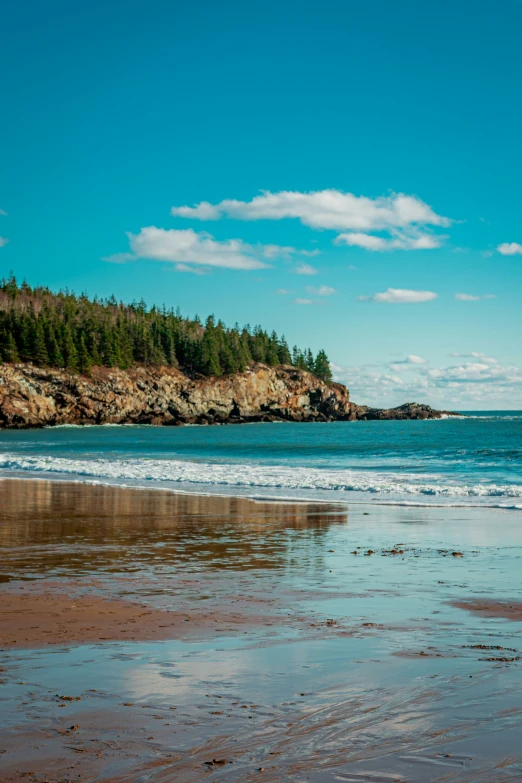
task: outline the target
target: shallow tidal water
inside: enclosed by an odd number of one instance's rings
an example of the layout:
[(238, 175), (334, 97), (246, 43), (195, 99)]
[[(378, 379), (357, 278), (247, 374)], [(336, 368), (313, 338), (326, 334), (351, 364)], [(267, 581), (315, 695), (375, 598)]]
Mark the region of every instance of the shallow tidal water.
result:
[(0, 476), (69, 480), (125, 486), (167, 489), (202, 494), (338, 503), (373, 503), (397, 505), (436, 505), (502, 508), (522, 511), (522, 412), (482, 412), (443, 420), (251, 424), (205, 427), (102, 426), (49, 428), (35, 431), (0, 431)]
[(184, 610), (189, 618), (218, 617), (232, 608), (250, 621), (246, 624), (202, 623), (166, 641), (109, 641), (42, 644), (16, 650), (13, 639), (3, 637), (0, 655), (0, 763), (4, 780), (230, 781), (456, 781), (522, 781), (522, 622), (459, 607), (469, 601), (519, 602), (522, 555), (522, 517), (519, 512), (485, 508), (426, 508), (353, 504), (255, 502), (238, 497), (222, 498), (56, 482), (7, 480), (0, 482), (1, 600), (6, 607), (8, 595), (79, 595), (133, 602), (163, 610)]

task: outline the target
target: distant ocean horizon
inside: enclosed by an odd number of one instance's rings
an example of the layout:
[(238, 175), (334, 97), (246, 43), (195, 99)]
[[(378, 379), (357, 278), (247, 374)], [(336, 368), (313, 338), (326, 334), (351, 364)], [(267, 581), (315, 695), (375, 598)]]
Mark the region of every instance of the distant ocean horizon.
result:
[(522, 510), (522, 411), (461, 411), (466, 417), (421, 421), (401, 421), (253, 424), (212, 426), (158, 427), (136, 425), (70, 426), (20, 431), (0, 430), (0, 477), (51, 479), (170, 490), (200, 494), (234, 495), (265, 499), (428, 506), (471, 506)]

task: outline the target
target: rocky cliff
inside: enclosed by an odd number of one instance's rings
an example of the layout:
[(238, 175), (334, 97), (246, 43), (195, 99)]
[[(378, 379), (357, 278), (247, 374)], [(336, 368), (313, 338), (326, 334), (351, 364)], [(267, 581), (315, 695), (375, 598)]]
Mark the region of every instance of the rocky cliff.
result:
[(116, 369), (94, 368), (90, 377), (70, 374), (62, 371), (17, 364), (0, 366), (0, 427), (33, 427), (70, 423), (78, 424), (143, 423), (162, 425), (190, 423), (206, 424), (228, 422), (288, 420), (293, 421), (323, 421), (349, 417), (354, 406), (350, 403), (348, 390), (340, 384), (327, 385), (309, 373), (290, 367), (269, 368), (263, 365), (256, 365), (244, 373), (216, 378), (191, 379), (173, 368), (137, 368), (127, 371)]
[(174, 368), (136, 368), (127, 371), (105, 368), (94, 368), (90, 377), (71, 374), (61, 370), (37, 368), (31, 365), (0, 365), (0, 428), (25, 428), (64, 424), (138, 423), (160, 425), (233, 423), (264, 421), (317, 421), (400, 418), (439, 418), (441, 413), (414, 403), (396, 409), (384, 411), (358, 406), (350, 402), (348, 390), (341, 383), (328, 385), (309, 373), (287, 366), (272, 368), (259, 364), (240, 374), (215, 378), (191, 379)]

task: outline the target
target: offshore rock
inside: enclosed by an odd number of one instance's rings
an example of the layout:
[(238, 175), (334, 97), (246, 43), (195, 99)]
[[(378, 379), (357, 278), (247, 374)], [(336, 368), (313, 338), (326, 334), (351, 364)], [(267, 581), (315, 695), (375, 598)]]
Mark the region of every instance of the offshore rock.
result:
[(364, 406), (355, 406), (355, 418), (359, 420), (400, 420), (423, 419), (438, 419), (450, 416), (461, 416), (463, 415), (455, 412), (434, 410), (428, 405), (412, 402), (390, 409), (377, 409)]
[(348, 388), (338, 383), (327, 384), (310, 373), (290, 366), (270, 367), (260, 364), (254, 365), (245, 372), (227, 376), (190, 378), (173, 367), (137, 367), (126, 371), (104, 367), (94, 368), (90, 376), (74, 374), (62, 370), (36, 367), (29, 364), (0, 365), (0, 428), (27, 428), (66, 424), (142, 424), (165, 425), (233, 423), (268, 421), (321, 422), (337, 420), (378, 419), (439, 418), (445, 413), (414, 403), (390, 410), (379, 410), (356, 405), (350, 401)]

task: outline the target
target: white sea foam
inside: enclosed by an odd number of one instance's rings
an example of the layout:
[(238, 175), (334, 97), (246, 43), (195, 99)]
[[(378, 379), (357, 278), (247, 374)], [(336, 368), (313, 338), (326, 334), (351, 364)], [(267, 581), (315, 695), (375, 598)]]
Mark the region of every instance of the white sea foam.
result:
[(168, 459), (73, 459), (45, 456), (25, 457), (18, 454), (0, 454), (0, 472), (5, 476), (13, 475), (70, 477), (79, 480), (96, 480), (117, 483), (128, 481), (140, 486), (161, 485), (197, 486), (201, 485), (230, 493), (233, 488), (250, 491), (276, 491), (279, 496), (289, 496), (301, 492), (330, 493), (333, 499), (351, 499), (348, 493), (360, 493), (383, 502), (417, 502), (423, 499), (469, 502), (473, 500), (522, 498), (522, 486), (510, 484), (472, 484), (449, 482), (434, 474), (419, 474), (399, 472), (380, 473), (342, 469), (258, 465), (248, 464), (196, 462)]

